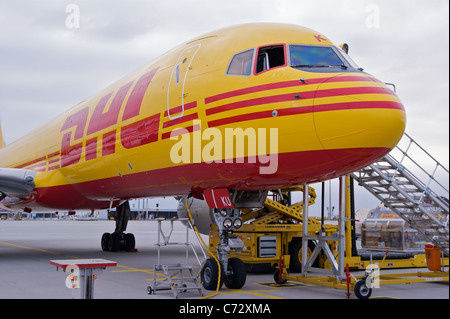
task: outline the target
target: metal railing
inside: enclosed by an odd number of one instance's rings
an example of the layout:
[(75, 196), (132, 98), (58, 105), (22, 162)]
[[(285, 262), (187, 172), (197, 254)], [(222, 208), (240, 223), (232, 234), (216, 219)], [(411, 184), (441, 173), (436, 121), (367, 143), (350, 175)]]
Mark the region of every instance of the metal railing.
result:
[[(401, 142), (387, 155), (376, 162), (361, 170), (352, 174), (359, 184), (364, 187), (412, 227), (424, 235), (432, 242), (448, 254), (449, 240), (449, 230), (448, 226), (449, 212), (449, 189), (444, 183), (448, 184), (449, 172), (445, 167), (409, 136), (405, 134)], [(406, 147), (400, 146), (406, 143)]]

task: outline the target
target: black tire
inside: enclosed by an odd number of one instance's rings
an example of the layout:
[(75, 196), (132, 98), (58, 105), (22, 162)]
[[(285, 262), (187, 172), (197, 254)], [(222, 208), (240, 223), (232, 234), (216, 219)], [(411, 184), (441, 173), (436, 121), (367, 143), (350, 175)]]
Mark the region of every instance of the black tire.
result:
[(109, 240), (108, 251), (115, 252), (120, 249), (120, 241), (119, 234), (115, 233), (111, 233), (109, 237)]
[[(215, 259), (211, 258), (207, 259), (205, 264), (201, 272), (201, 279), (203, 286), (206, 290), (216, 290), (217, 288), (218, 282), (219, 268), (217, 263)], [(221, 273), (221, 279), (219, 285), (219, 290), (223, 284), (224, 278), (222, 265), (220, 265)]]
[(147, 294), (152, 295), (150, 294), (154, 293), (153, 288), (151, 286), (147, 286)]
[(279, 278), (281, 278), (280, 275), (280, 270), (278, 269), (276, 269), (274, 273), (274, 281), (278, 284), (284, 284), (288, 281), (286, 279), (282, 280)]
[(126, 247), (126, 251), (128, 251), (135, 248), (135, 238), (133, 234), (131, 233), (127, 233), (125, 236)]
[(245, 284), (246, 280), (246, 269), (245, 265), (240, 259), (236, 258), (230, 258), (228, 261), (228, 269), (227, 273), (229, 272), (230, 274), (225, 276), (224, 281), (225, 284), (227, 288), (232, 289), (238, 289), (242, 288)]
[(103, 251), (109, 251), (109, 250), (110, 242), (109, 244), (110, 239), (110, 235), (109, 233), (105, 233), (102, 235), (101, 242), (101, 246)]
[(354, 288), (354, 292), (357, 298), (360, 299), (369, 299), (371, 295), (372, 291), (372, 288), (367, 287), (365, 280), (366, 279), (364, 279), (357, 281)]
[[(302, 264), (301, 260), (302, 256), (302, 239), (300, 238), (295, 238), (291, 241), (290, 250), (290, 264), (289, 269), (291, 272), (295, 272), (297, 273), (302, 272)], [(308, 243), (308, 258), (312, 253), (316, 246), (316, 245), (313, 241), (309, 240)], [(319, 265), (319, 260), (317, 257), (312, 266), (314, 267), (318, 267)]]

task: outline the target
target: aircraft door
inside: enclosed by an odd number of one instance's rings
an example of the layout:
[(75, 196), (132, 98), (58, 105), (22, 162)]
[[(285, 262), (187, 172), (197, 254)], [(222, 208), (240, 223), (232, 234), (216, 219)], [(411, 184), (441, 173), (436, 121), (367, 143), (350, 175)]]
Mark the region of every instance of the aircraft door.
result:
[(179, 56), (172, 70), (167, 90), (167, 112), (170, 119), (175, 119), (183, 116), (184, 112), (185, 98), (187, 93), (188, 75), (192, 62), (196, 54), (201, 47), (201, 43), (198, 43), (183, 50)]

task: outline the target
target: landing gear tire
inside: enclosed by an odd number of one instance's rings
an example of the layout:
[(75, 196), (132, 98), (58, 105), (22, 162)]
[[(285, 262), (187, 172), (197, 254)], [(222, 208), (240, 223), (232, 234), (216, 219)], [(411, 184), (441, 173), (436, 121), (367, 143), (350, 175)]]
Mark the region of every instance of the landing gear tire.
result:
[(246, 268), (244, 264), (240, 259), (236, 258), (230, 258), (228, 261), (228, 267), (227, 271), (228, 275), (225, 276), (224, 281), (225, 284), (227, 288), (232, 289), (239, 289), (243, 287), (246, 281)]
[(103, 233), (101, 240), (101, 246), (103, 251), (115, 252), (121, 250), (128, 251), (135, 248), (135, 238), (132, 233), (120, 234), (115, 232), (113, 233)]
[(128, 251), (132, 249), (135, 249), (135, 238), (133, 234), (131, 233), (127, 233), (125, 236), (125, 249)]
[(101, 242), (101, 246), (103, 251), (108, 251), (109, 247), (110, 235), (109, 233), (105, 233), (102, 235)]
[(354, 291), (355, 294), (358, 299), (369, 299), (371, 295), (372, 291), (372, 288), (367, 287), (365, 280), (363, 279), (364, 280), (360, 280), (355, 284)]
[[(203, 286), (206, 290), (216, 290), (218, 285), (219, 269), (216, 259), (210, 258), (208, 259), (207, 259), (205, 264), (201, 272), (201, 279)], [(224, 279), (223, 270), (222, 264), (220, 267), (221, 271), (220, 281), (219, 285), (219, 289), (222, 287)]]
[(120, 243), (119, 234), (116, 233), (113, 233), (109, 234), (109, 238), (110, 236), (109, 242), (108, 251), (112, 252), (116, 252), (120, 247)]

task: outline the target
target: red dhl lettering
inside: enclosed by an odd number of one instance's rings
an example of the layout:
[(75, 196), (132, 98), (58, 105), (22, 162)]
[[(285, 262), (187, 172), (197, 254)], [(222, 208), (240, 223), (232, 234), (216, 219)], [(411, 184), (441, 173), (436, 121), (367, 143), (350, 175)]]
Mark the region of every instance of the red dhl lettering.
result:
[[(65, 121), (60, 131), (64, 133), (61, 144), (61, 149), (60, 166), (63, 167), (76, 164), (80, 162), (82, 157), (83, 149), (85, 150), (85, 160), (88, 161), (97, 158), (97, 151), (98, 141), (101, 140), (101, 156), (105, 156), (116, 153), (116, 138), (117, 134), (116, 129), (103, 134), (100, 138), (97, 136), (87, 139), (85, 143), (81, 141), (77, 143), (76, 141), (84, 138), (86, 133), (86, 137), (108, 128), (115, 126), (118, 122), (118, 117), (126, 96), (134, 82), (129, 82), (121, 87), (114, 96), (108, 110), (105, 112), (107, 106), (112, 97), (114, 92), (111, 92), (101, 98), (97, 104), (88, 123), (89, 107), (84, 108), (69, 116)], [(159, 122), (160, 114), (156, 114), (140, 121), (127, 125), (122, 128), (120, 136), (122, 145), (127, 149), (158, 141), (158, 136)], [(124, 121), (131, 119), (139, 115), (143, 99), (146, 91), (158, 69), (158, 67), (140, 77), (131, 91), (129, 98), (124, 108), (122, 119)], [(58, 165), (52, 165), (52, 169), (59, 168)]]
[(137, 82), (131, 93), (126, 105), (125, 108), (122, 120), (125, 121), (139, 115), (142, 102), (143, 98), (148, 86), (159, 68), (156, 68), (141, 77)]
[[(71, 144), (72, 131), (71, 131), (64, 134), (63, 136), (61, 148), (61, 167), (75, 164), (79, 162), (81, 158), (81, 154), (83, 146), (82, 142), (72, 145)], [(74, 141), (83, 137), (89, 110), (87, 106), (76, 113), (68, 117), (61, 128), (61, 132), (71, 128), (75, 127)]]
[(97, 137), (95, 137), (86, 141), (86, 153), (85, 157), (86, 161), (92, 160), (97, 158)]
[(123, 146), (127, 149), (133, 148), (154, 142), (158, 141), (158, 131), (160, 119), (160, 114), (157, 114), (123, 127), (121, 131), (121, 141)]
[(102, 147), (102, 156), (110, 155), (115, 153), (116, 135), (116, 130), (113, 130), (113, 131), (103, 134)]

